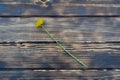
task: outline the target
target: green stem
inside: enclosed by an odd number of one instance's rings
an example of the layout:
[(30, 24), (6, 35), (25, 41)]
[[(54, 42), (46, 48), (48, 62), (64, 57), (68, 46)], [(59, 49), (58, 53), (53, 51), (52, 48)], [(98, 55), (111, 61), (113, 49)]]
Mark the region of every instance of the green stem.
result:
[(42, 26), (43, 29), (53, 41), (55, 41), (58, 46), (62, 49), (70, 56), (77, 62), (83, 66), (86, 67), (86, 64), (81, 61), (75, 56), (69, 52), (69, 51), (64, 48), (66, 47), (64, 47), (52, 36), (44, 26)]

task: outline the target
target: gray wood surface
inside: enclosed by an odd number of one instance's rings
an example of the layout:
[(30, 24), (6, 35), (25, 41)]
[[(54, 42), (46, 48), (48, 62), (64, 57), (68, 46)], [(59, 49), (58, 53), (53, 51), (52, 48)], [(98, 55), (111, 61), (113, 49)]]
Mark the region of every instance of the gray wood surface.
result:
[(37, 2), (37, 0), (0, 0), (0, 16), (76, 16), (89, 15), (87, 16), (94, 15), (92, 16), (97, 15), (103, 16), (107, 15), (112, 16), (120, 15), (120, 1), (118, 0), (54, 0), (51, 2), (47, 2), (48, 7), (42, 7), (40, 2)]
[[(120, 16), (120, 0), (54, 0), (50, 2), (47, 2), (48, 7), (43, 7), (41, 3), (36, 0), (0, 0), (0, 80), (119, 80), (120, 78), (120, 18), (117, 16)], [(45, 20), (45, 26), (52, 35), (68, 50), (78, 58), (83, 61), (84, 61), (87, 67), (83, 72), (82, 67), (70, 57), (54, 43), (42, 29), (36, 29), (34, 23), (39, 17), (43, 17)]]
[[(58, 41), (63, 42), (113, 42), (119, 42), (120, 40), (120, 18), (110, 17), (74, 17), (70, 17), (68, 18), (44, 18), (45, 20), (45, 26), (48, 30)], [(35, 42), (33, 41), (40, 42), (50, 42), (52, 41), (45, 32), (41, 29), (36, 29), (35, 26), (35, 22), (38, 18), (31, 17), (29, 18), (0, 18), (0, 42), (22, 42), (20, 41), (27, 42)]]
[(3, 80), (69, 80), (67, 79), (72, 80), (119, 80), (120, 78), (120, 71), (110, 70), (112, 71), (101, 71), (103, 70), (98, 71), (86, 70), (87, 71), (75, 70), (38, 70), (40, 71), (35, 70), (31, 71), (33, 70), (25, 70), (19, 71), (19, 70), (17, 71), (0, 71), (0, 78)]
[[(27, 68), (34, 69), (34, 68), (41, 69), (81, 69), (81, 65), (76, 62), (70, 57), (54, 43), (10, 43), (4, 43), (0, 44), (0, 68), (6, 68), (4, 69), (11, 68), (16, 68), (20, 69), (23, 68), (23, 69)], [(113, 68), (119, 69), (120, 67), (120, 43), (60, 43), (64, 46), (73, 54), (79, 58), (80, 60), (84, 61), (87, 66), (88, 70), (89, 68), (96, 69), (115, 69)]]

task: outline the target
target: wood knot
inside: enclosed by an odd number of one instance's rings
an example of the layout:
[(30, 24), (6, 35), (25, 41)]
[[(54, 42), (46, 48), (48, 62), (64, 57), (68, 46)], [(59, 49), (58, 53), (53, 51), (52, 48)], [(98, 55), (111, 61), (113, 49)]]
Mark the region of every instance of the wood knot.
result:
[(40, 6), (44, 7), (48, 7), (47, 2), (51, 2), (53, 0), (35, 0), (34, 2), (35, 4), (39, 2), (40, 2), (43, 4)]

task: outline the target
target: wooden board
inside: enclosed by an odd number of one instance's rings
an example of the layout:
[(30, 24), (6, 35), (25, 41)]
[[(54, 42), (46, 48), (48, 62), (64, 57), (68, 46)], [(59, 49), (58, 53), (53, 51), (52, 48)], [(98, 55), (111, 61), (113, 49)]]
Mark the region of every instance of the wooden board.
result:
[[(79, 17), (55, 18), (50, 18), (48, 17), (43, 19), (45, 19), (45, 26), (48, 30), (58, 41), (63, 42), (119, 42), (120, 40), (120, 18), (110, 17)], [(35, 28), (35, 22), (38, 18), (31, 17), (27, 18), (22, 18), (23, 17), (19, 18), (0, 18), (0, 42), (52, 42), (52, 41), (45, 32), (41, 29), (40, 30)]]
[(81, 80), (79, 79), (84, 80), (94, 80), (92, 79), (96, 80), (94, 79), (99, 80), (104, 80), (102, 79), (107, 80), (119, 80), (120, 76), (120, 71), (110, 70), (112, 71), (96, 71), (92, 70), (94, 71), (90, 70), (83, 71), (79, 70), (26, 70), (18, 71), (20, 70), (16, 71), (18, 70), (14, 71), (0, 71), (0, 78), (3, 80), (7, 80), (5, 79), (10, 80), (14, 80), (12, 79), (17, 80), (15, 79), (20, 80), (69, 80), (67, 79), (72, 80)]
[(64, 0), (54, 0), (51, 2), (47, 2), (48, 7), (42, 7), (40, 2), (37, 2), (37, 0), (8, 0), (2, 1), (4, 0), (0, 0), (0, 16), (119, 16), (120, 14), (120, 1), (118, 0), (66, 0), (68, 1)]
[[(76, 62), (62, 50), (54, 43), (1, 43), (0, 46), (0, 68), (3, 69), (40, 69), (81, 69), (81, 65)], [(84, 61), (87, 66), (88, 69), (115, 69), (113, 68), (119, 69), (120, 67), (120, 63), (119, 65), (120, 59), (120, 43), (60, 43), (64, 46), (73, 54), (81, 60)]]

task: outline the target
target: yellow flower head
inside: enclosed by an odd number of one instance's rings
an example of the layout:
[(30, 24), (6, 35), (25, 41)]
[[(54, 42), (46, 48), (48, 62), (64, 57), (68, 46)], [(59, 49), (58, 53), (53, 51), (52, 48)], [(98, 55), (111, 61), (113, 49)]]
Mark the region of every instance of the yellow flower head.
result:
[(40, 19), (36, 20), (35, 24), (36, 28), (38, 28), (42, 27), (42, 26), (44, 23), (45, 22), (43, 18), (38, 18)]

